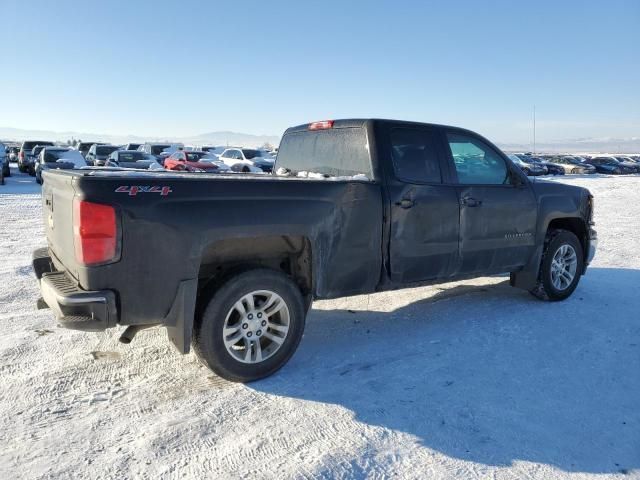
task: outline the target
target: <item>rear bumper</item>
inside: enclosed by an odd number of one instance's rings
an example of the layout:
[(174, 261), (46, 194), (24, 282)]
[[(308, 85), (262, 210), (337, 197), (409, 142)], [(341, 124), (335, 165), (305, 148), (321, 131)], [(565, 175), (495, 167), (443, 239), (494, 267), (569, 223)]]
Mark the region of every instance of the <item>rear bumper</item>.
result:
[(33, 253), (33, 268), (39, 280), (42, 299), (46, 305), (53, 311), (59, 323), (66, 328), (85, 331), (101, 331), (116, 325), (118, 317), (115, 292), (109, 290), (99, 291), (90, 291), (82, 290), (72, 278), (62, 271), (55, 271), (50, 257), (45, 253), (47, 249), (39, 249)]

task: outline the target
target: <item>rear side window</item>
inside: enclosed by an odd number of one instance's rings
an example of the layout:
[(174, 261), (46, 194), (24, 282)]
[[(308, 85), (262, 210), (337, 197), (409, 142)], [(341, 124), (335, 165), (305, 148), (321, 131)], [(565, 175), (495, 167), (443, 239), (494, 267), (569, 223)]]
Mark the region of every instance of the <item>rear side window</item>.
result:
[(498, 185), (509, 184), (510, 181), (506, 164), (502, 157), (493, 149), (477, 138), (468, 135), (455, 133), (447, 133), (447, 138), (453, 159), (458, 179), (458, 183), (463, 184)]
[(397, 178), (408, 182), (429, 183), (442, 183), (442, 175), (433, 135), (428, 130), (402, 128), (398, 128), (391, 131), (391, 154), (395, 173)]
[(360, 127), (351, 127), (349, 128), (335, 128), (324, 130), (294, 132), (286, 134), (281, 141), (277, 159), (277, 168), (284, 168), (289, 170), (293, 173), (304, 172), (312, 172), (332, 176), (351, 176), (362, 174), (373, 179), (367, 138), (365, 130)]

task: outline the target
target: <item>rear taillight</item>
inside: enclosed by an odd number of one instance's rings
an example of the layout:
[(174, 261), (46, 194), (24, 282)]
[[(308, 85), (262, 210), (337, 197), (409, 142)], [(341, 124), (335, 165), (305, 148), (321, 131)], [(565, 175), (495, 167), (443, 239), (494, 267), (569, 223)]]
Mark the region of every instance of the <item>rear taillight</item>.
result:
[(24, 160), (24, 151), (20, 151), (19, 154), (19, 158), (23, 160)]
[(85, 265), (93, 265), (105, 263), (115, 260), (117, 251), (117, 225), (115, 208), (111, 206), (84, 201), (76, 198), (73, 205), (73, 224), (75, 255), (78, 262)]
[(332, 120), (326, 120), (322, 121), (318, 121), (310, 123), (308, 127), (309, 130), (313, 130), (330, 129), (333, 127), (334, 121)]

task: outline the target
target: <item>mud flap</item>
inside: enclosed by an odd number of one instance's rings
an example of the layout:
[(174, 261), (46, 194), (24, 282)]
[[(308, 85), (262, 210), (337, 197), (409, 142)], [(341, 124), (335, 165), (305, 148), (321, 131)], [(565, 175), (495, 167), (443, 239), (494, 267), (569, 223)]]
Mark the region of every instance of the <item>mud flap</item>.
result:
[(175, 345), (179, 352), (184, 354), (189, 353), (192, 335), (198, 282), (196, 278), (191, 280), (184, 280), (180, 282), (177, 293), (174, 299), (171, 309), (162, 322), (167, 328), (167, 333), (170, 340)]
[(540, 269), (542, 256), (542, 246), (536, 248), (528, 263), (519, 271), (510, 273), (510, 286), (530, 291), (532, 290), (538, 285), (538, 277)]

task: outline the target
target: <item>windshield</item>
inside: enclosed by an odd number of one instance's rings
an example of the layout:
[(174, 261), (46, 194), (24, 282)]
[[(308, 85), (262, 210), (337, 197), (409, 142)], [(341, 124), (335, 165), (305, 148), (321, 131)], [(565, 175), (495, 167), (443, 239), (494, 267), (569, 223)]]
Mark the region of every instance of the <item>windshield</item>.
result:
[(251, 159), (259, 157), (262, 157), (262, 152), (258, 150), (250, 149), (242, 149), (242, 151), (246, 159)]
[(55, 162), (59, 159), (63, 158), (64, 154), (68, 152), (68, 150), (46, 150), (44, 156), (44, 161), (47, 163)]
[(97, 146), (96, 149), (96, 154), (99, 155), (108, 155), (114, 151), (118, 150), (118, 146)]
[(123, 162), (134, 162), (143, 160), (147, 160), (146, 156), (143, 152), (139, 152), (118, 152), (118, 161)]
[(299, 172), (311, 172), (331, 176), (345, 176), (364, 175), (369, 178), (373, 178), (366, 131), (361, 127), (351, 127), (347, 128), (335, 128), (323, 130), (294, 132), (286, 134), (282, 140), (278, 154), (277, 161), (277, 169), (286, 169), (295, 174)]
[(170, 145), (166, 144), (162, 145), (153, 145), (151, 148), (151, 153), (154, 155), (159, 155), (166, 149), (170, 147)]
[(200, 159), (206, 155), (208, 155), (204, 152), (196, 152), (190, 151), (192, 152), (186, 152), (187, 161), (193, 162), (197, 162), (201, 160)]
[(23, 143), (23, 149), (24, 151), (31, 150), (36, 146), (38, 145), (43, 146), (53, 146), (53, 142), (43, 141), (28, 141)]
[(71, 163), (76, 167), (87, 166), (83, 156), (81, 155), (79, 151), (71, 150), (45, 150), (44, 157), (45, 163), (54, 163), (60, 160), (61, 161)]

